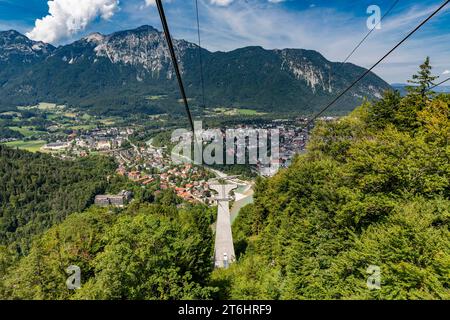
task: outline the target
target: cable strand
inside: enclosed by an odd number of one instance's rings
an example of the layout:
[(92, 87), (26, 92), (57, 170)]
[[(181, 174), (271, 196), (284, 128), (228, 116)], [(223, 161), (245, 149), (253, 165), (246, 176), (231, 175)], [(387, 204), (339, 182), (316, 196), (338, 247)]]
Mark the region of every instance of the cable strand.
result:
[(430, 15), (417, 26), (407, 35), (380, 59), (370, 68), (368, 69), (361, 75), (348, 87), (343, 91), (335, 98), (305, 125), (304, 128), (305, 129), (319, 117), (331, 107), (343, 96), (349, 91), (360, 81), (364, 78), (376, 67), (383, 61), (393, 52), (405, 42), (416, 32), (424, 25), (429, 21), (447, 5), (450, 1), (450, 0), (447, 0)]
[(200, 74), (201, 83), (202, 97), (202, 107), (205, 107), (206, 103), (205, 102), (205, 87), (204, 80), (203, 59), (202, 54), (201, 39), (200, 22), (198, 0), (195, 0), (196, 12), (197, 27), (198, 39), (198, 54), (199, 58)]
[(195, 130), (191, 112), (189, 106), (187, 97), (178, 63), (169, 29), (163, 6), (161, 0), (156, 0), (156, 5), (157, 3), (158, 10), (164, 31), (165, 36), (171, 57), (173, 66), (177, 77), (179, 87), (184, 104), (191, 128), (194, 135), (195, 135)]
[[(330, 75), (338, 73), (354, 54), (362, 45), (373, 32), (380, 23), (386, 18), (399, 2), (401, 0), (396, 0), (391, 6), (388, 10), (381, 18), (379, 22), (371, 29), (369, 31), (360, 41), (356, 46), (348, 55), (344, 60), (344, 61), (340, 63), (338, 67), (333, 70), (331, 68)], [(306, 110), (312, 105), (316, 98), (316, 95), (312, 100), (308, 102), (304, 108)]]

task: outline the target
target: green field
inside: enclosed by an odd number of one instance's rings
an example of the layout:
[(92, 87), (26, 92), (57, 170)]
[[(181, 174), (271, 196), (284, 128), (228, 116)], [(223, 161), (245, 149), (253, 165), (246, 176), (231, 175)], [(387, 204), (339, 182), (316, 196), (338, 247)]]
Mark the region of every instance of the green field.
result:
[(61, 116), (58, 114), (54, 113), (50, 113), (48, 114), (47, 115), (47, 119), (53, 121), (56, 119), (59, 119)]
[(90, 130), (96, 128), (96, 126), (94, 125), (78, 125), (76, 126), (68, 126), (67, 128), (71, 129), (72, 130)]
[[(63, 127), (70, 130), (90, 130), (96, 128), (97, 126), (94, 122), (100, 121), (104, 125), (110, 126), (115, 124), (118, 118), (114, 117), (109, 117), (104, 119), (98, 120), (93, 116), (86, 113), (79, 113), (77, 109), (73, 108), (69, 108), (63, 105), (59, 105), (52, 103), (42, 102), (33, 106), (18, 106), (18, 110), (31, 110), (38, 113), (40, 115), (45, 115), (46, 119), (53, 122), (61, 128)], [(26, 137), (28, 137), (44, 132), (35, 131), (33, 126), (21, 126), (23, 127), (15, 126), (9, 128), (12, 130), (18, 131)], [(17, 117), (12, 120), (18, 122), (24, 121), (21, 118)], [(82, 121), (73, 121), (78, 118)], [(34, 119), (30, 118), (26, 121)]]
[(37, 107), (39, 108), (37, 109), (44, 110), (53, 110), (58, 108), (60, 106), (56, 106), (58, 105), (52, 103), (48, 103), (42, 102), (43, 103), (39, 103)]
[(261, 115), (265, 113), (261, 113), (255, 110), (249, 109), (236, 109), (236, 112), (241, 115)]
[(33, 109), (46, 110), (53, 110), (61, 107), (53, 103), (48, 103), (42, 102), (37, 105), (22, 106), (18, 106), (17, 109), (20, 110), (29, 110)]
[(111, 118), (107, 118), (99, 120), (99, 122), (105, 125), (110, 126), (115, 124), (118, 120), (117, 118), (109, 117)]
[(20, 141), (16, 141), (5, 143), (5, 145), (6, 145), (13, 148), (17, 148), (25, 150), (32, 152), (36, 152), (40, 150), (40, 148), (46, 144), (46, 141), (40, 140), (36, 140), (26, 141), (18, 140)]
[(165, 99), (167, 98), (167, 95), (154, 95), (152, 96), (148, 96), (147, 99), (153, 101)]
[(81, 117), (82, 120), (88, 121), (93, 119), (94, 118), (90, 115), (86, 113), (84, 113)]
[(241, 115), (244, 116), (254, 116), (263, 115), (267, 113), (258, 112), (257, 110), (249, 109), (228, 108), (224, 107), (218, 107), (220, 108), (215, 108), (214, 107), (213, 112), (217, 114), (221, 114), (231, 116)]
[(36, 134), (45, 133), (41, 131), (32, 130), (35, 128), (33, 127), (9, 127), (9, 129), (16, 131), (20, 133), (24, 136), (27, 137), (32, 136)]
[(17, 117), (21, 116), (21, 114), (17, 112), (13, 111), (6, 111), (8, 112), (4, 112), (0, 113), (0, 115), (10, 116), (14, 116)]
[(73, 119), (76, 118), (76, 114), (71, 112), (67, 112), (63, 114), (64, 116), (64, 117)]

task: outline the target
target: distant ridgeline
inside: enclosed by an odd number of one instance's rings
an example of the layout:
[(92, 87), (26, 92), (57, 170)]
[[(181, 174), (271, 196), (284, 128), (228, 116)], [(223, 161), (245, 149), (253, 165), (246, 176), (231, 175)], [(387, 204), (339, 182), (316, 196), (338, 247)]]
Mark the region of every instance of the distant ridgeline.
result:
[[(408, 84), (394, 83), (395, 84), (391, 84), (392, 88), (399, 91), (403, 97), (404, 96), (407, 94), (407, 90)], [(448, 86), (442, 85), (444, 86), (440, 86), (433, 89), (435, 92), (442, 93), (450, 93), (450, 86)]]
[[(173, 70), (163, 34), (148, 25), (133, 30), (123, 31), (108, 35), (94, 34), (73, 43), (56, 48), (48, 44), (32, 41), (15, 31), (0, 32), (0, 109), (8, 110), (20, 105), (34, 105), (39, 102), (45, 101), (89, 108), (92, 112), (122, 115), (126, 113), (163, 113), (177, 110), (174, 114), (181, 115), (177, 101), (179, 97)], [(213, 107), (222, 106), (226, 107), (249, 108), (256, 111), (281, 112), (295, 111), (306, 114), (314, 112), (354, 81), (365, 69), (349, 63), (343, 64), (329, 61), (316, 51), (298, 49), (266, 50), (260, 47), (246, 47), (229, 52), (212, 52), (202, 49), (206, 98), (207, 106)], [(174, 40), (188, 94), (194, 107), (199, 105), (201, 91), (198, 49), (196, 45), (183, 40)], [(366, 98), (370, 99), (378, 98), (390, 86), (375, 74), (371, 73), (336, 104), (333, 112), (342, 114), (352, 110)]]

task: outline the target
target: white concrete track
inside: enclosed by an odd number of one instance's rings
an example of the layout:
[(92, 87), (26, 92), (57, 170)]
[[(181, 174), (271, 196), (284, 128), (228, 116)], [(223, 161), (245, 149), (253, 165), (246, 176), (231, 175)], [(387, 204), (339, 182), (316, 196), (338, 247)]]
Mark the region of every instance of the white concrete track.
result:
[(216, 226), (215, 247), (215, 255), (214, 259), (216, 268), (227, 268), (229, 264), (235, 262), (235, 254), (231, 226), (231, 221), (229, 205), (229, 194), (233, 189), (237, 188), (237, 185), (210, 185), (210, 188), (218, 192), (216, 199), (218, 203), (218, 209)]

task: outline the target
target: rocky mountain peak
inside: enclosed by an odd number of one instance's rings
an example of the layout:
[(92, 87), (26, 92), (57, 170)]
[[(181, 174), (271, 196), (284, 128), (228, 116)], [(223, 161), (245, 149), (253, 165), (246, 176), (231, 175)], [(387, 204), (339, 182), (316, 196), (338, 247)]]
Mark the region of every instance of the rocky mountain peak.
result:
[[(136, 29), (117, 32), (107, 36), (103, 36), (96, 34), (90, 36), (92, 41), (98, 43), (94, 50), (97, 57), (106, 57), (113, 63), (121, 63), (129, 65), (142, 67), (156, 77), (160, 77), (162, 69), (165, 69), (170, 62), (170, 55), (165, 41), (164, 34), (151, 26), (145, 25)], [(187, 49), (196, 49), (195, 45), (183, 40), (174, 40), (174, 46), (181, 61), (180, 66), (183, 72), (184, 68), (182, 59)], [(173, 71), (169, 70), (165, 76), (170, 79), (173, 75)]]
[(104, 40), (105, 36), (97, 32), (93, 33), (92, 33), (84, 38), (82, 39), (88, 42), (100, 43)]
[[(108, 35), (93, 33), (76, 42), (55, 48), (50, 45), (33, 41), (15, 31), (0, 32), (0, 83), (8, 83), (0, 88), (0, 95), (15, 104), (51, 97), (56, 101), (61, 100), (77, 104), (84, 103), (114, 107), (116, 101), (138, 99), (140, 106), (148, 104), (147, 98), (150, 93), (171, 95), (176, 91), (174, 70), (163, 32), (146, 25), (132, 30), (119, 31)], [(328, 60), (317, 51), (301, 49), (268, 50), (258, 46), (252, 46), (225, 52), (213, 52), (203, 49), (203, 68), (206, 90), (212, 105), (220, 105), (255, 108), (259, 110), (296, 110), (311, 111), (327, 102), (366, 70), (350, 63), (344, 64)], [(189, 94), (194, 99), (201, 93), (200, 72), (197, 45), (184, 40), (173, 39), (174, 46)], [(370, 73), (337, 104), (336, 109), (350, 110), (364, 99), (380, 98), (382, 91), (390, 88), (388, 84), (374, 74)], [(129, 92), (137, 92), (133, 98), (128, 97)], [(312, 106), (308, 105), (312, 99), (316, 103)], [(162, 101), (161, 108), (167, 107)], [(105, 97), (105, 91), (111, 93)], [(161, 103), (152, 101), (154, 105)]]
[(18, 59), (22, 59), (23, 62), (31, 62), (32, 60), (44, 57), (55, 49), (52, 45), (40, 42), (33, 41), (29, 39), (24, 35), (14, 30), (0, 32), (0, 61), (7, 61), (13, 58)]
[(282, 63), (282, 69), (288, 71), (298, 80), (304, 80), (314, 93), (319, 89), (331, 93), (333, 92), (333, 88), (332, 84), (333, 80), (332, 76), (331, 67), (328, 61), (318, 52), (311, 50), (282, 49), (284, 50), (276, 50), (276, 52), (281, 57)]
[(143, 31), (148, 32), (159, 33), (159, 31), (155, 28), (149, 25), (145, 25), (141, 26), (135, 29), (135, 31), (139, 31), (137, 32)]

